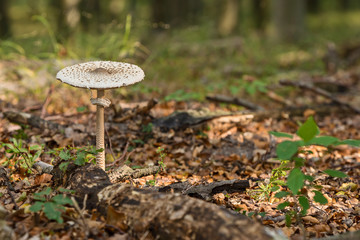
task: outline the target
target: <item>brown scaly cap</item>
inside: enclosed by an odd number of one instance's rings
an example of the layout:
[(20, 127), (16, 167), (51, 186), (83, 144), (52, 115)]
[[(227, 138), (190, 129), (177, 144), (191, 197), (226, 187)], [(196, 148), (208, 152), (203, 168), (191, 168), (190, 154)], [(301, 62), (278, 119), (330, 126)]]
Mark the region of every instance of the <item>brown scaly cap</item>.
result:
[(120, 62), (106, 61), (94, 61), (74, 65), (67, 67), (59, 71), (56, 76), (57, 79), (72, 86), (81, 88), (100, 89), (106, 89), (117, 88), (134, 84), (143, 80), (145, 76), (143, 70), (139, 67), (135, 65), (127, 63)]

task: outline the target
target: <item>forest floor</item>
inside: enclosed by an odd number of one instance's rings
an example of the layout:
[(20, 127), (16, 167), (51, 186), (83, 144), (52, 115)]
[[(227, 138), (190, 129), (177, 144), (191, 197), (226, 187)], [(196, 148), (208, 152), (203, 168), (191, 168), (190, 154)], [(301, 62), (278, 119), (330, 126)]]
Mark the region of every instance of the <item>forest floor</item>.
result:
[[(322, 187), (321, 191), (327, 200), (327, 204), (320, 204), (312, 200), (313, 192), (303, 193), (310, 198), (310, 208), (301, 220), (303, 227), (294, 219), (288, 227), (284, 215), (295, 207), (289, 206), (282, 210), (276, 209), (285, 199), (278, 199), (268, 187), (273, 170), (280, 166), (281, 161), (276, 158), (276, 145), (286, 139), (273, 137), (269, 132), (274, 131), (289, 133), (297, 139), (296, 132), (300, 126), (309, 116), (313, 116), (320, 130), (320, 135), (332, 136), (342, 140), (349, 139), (360, 139), (360, 116), (356, 107), (360, 105), (360, 69), (354, 67), (331, 74), (315, 75), (294, 79), (298, 83), (310, 84), (311, 88), (299, 88), (276, 84), (260, 86), (256, 76), (248, 75), (243, 77), (247, 91), (257, 90), (249, 99), (254, 106), (249, 109), (236, 105), (238, 99), (248, 101), (245, 94), (234, 95), (230, 104), (203, 99), (199, 101), (191, 99), (186, 91), (180, 91), (168, 98), (159, 95), (159, 91), (141, 91), (136, 87), (132, 90), (112, 90), (108, 96), (113, 106), (105, 110), (107, 148), (106, 153), (107, 164), (113, 167), (125, 164), (134, 169), (163, 164), (166, 168), (158, 174), (125, 181), (139, 188), (170, 185), (174, 183), (187, 181), (193, 185), (236, 179), (248, 180), (251, 186), (245, 191), (225, 191), (214, 194), (206, 200), (246, 215), (265, 225), (281, 229), (290, 239), (301, 239), (304, 229), (308, 238), (326, 236), (360, 230), (360, 148), (343, 145), (327, 147), (311, 146), (306, 149), (305, 164), (301, 169), (305, 173), (314, 177), (314, 182)], [(74, 89), (55, 80), (56, 71), (72, 62), (47, 62), (24, 60), (14, 61), (0, 61), (0, 68), (0, 142), (14, 144), (11, 139), (17, 139), (32, 157), (38, 152), (34, 145), (42, 146), (41, 155), (35, 159), (55, 165), (61, 160), (60, 152), (73, 147), (72, 153), (95, 143), (95, 108), (90, 103), (90, 93), (86, 90)], [(51, 235), (56, 239), (71, 239), (84, 233), (76, 220), (81, 217), (68, 205), (63, 215), (64, 222), (48, 221), (43, 214), (35, 214), (28, 209), (34, 202), (34, 194), (51, 186), (51, 176), (45, 173), (27, 172), (21, 163), (22, 155), (10, 159), (9, 146), (4, 144), (0, 151), (0, 162), (13, 165), (7, 169), (12, 187), (2, 185), (0, 199), (3, 205), (6, 224), (14, 230), (17, 238), (23, 239)], [(30, 125), (17, 124), (5, 117), (8, 111), (24, 112), (65, 126), (65, 131), (54, 133), (53, 129), (40, 129)], [(107, 220), (89, 212), (85, 215), (91, 230), (91, 239), (122, 239), (106, 226)], [(333, 169), (345, 172), (349, 177), (336, 179), (321, 173), (324, 169)], [(160, 98), (158, 103), (142, 112), (136, 110), (143, 109), (153, 98)], [(183, 119), (175, 112), (185, 112), (191, 115), (190, 119)], [(329, 92), (328, 96), (319, 93), (319, 88)], [(241, 74), (228, 68), (227, 74)], [(175, 117), (170, 121), (159, 121), (169, 116)], [(214, 92), (210, 97), (220, 97)], [(283, 175), (278, 180), (286, 180)]]

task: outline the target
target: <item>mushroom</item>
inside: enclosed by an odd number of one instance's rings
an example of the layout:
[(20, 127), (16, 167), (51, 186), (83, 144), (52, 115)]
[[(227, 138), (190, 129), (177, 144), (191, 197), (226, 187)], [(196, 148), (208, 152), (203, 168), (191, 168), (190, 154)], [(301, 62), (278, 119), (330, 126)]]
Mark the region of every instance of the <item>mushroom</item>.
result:
[(94, 62), (89, 62), (72, 65), (64, 68), (57, 73), (56, 78), (61, 81), (75, 87), (91, 89), (97, 90), (97, 97), (90, 99), (92, 104), (96, 105), (97, 110), (96, 113), (96, 149), (103, 149), (103, 151), (99, 152), (96, 157), (96, 164), (105, 171), (105, 156), (104, 133), (104, 108), (109, 106), (111, 104), (110, 100), (104, 98), (106, 89), (117, 88), (134, 84), (143, 80), (145, 75), (142, 69), (135, 65), (121, 62), (105, 61), (92, 61)]

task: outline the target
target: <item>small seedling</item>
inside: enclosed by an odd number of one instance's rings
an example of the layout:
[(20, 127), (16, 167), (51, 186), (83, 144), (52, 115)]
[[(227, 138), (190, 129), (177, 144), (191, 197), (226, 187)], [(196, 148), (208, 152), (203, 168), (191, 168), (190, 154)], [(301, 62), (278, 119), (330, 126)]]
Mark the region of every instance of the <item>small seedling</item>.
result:
[[(160, 167), (160, 171), (165, 171), (166, 165), (164, 164), (164, 160), (167, 154), (164, 152), (164, 148), (158, 147), (157, 151), (155, 152), (159, 154), (159, 159), (158, 163)], [(159, 171), (154, 175), (154, 179), (150, 180), (147, 181), (147, 184), (153, 186), (155, 186), (156, 183), (156, 179), (158, 175)]]
[[(309, 117), (304, 124), (301, 125), (296, 133), (300, 140), (287, 140), (282, 142), (277, 145), (276, 151), (278, 158), (289, 166), (284, 166), (273, 172), (273, 184), (275, 179), (278, 179), (284, 176), (282, 171), (289, 170), (286, 182), (283, 183), (287, 188), (278, 192), (281, 186), (276, 186), (274, 190), (278, 191), (275, 195), (276, 198), (283, 198), (289, 196), (291, 196), (294, 201), (288, 200), (278, 205), (277, 209), (282, 210), (291, 206), (291, 210), (286, 213), (286, 223), (289, 227), (293, 218), (302, 226), (301, 217), (305, 215), (310, 207), (309, 199), (306, 193), (312, 191), (314, 194), (313, 200), (321, 204), (327, 204), (327, 200), (324, 195), (320, 191), (322, 187), (314, 184), (312, 176), (303, 173), (302, 169), (305, 165), (306, 158), (301, 156), (306, 156), (311, 152), (303, 150), (305, 146), (318, 145), (326, 147), (329, 149), (332, 146), (342, 145), (344, 144), (357, 147), (360, 147), (360, 141), (351, 139), (342, 141), (332, 136), (318, 136), (320, 131), (312, 116)], [(343, 178), (348, 176), (346, 174), (340, 171), (329, 169), (322, 171), (331, 177)], [(291, 134), (276, 132), (271, 132), (269, 133), (277, 137), (294, 138)], [(300, 212), (297, 210), (301, 208)]]
[(56, 156), (54, 157), (58, 157), (62, 160), (65, 160), (60, 164), (59, 168), (63, 171), (65, 171), (70, 163), (70, 162), (74, 162), (75, 165), (81, 166), (85, 165), (87, 163), (96, 163), (96, 156), (98, 152), (103, 151), (102, 149), (98, 149), (98, 150), (93, 146), (89, 146), (85, 147), (79, 148), (74, 147), (60, 148), (48, 151), (47, 153)]
[(64, 213), (65, 209), (65, 205), (73, 205), (71, 199), (67, 197), (64, 193), (70, 191), (66, 189), (59, 189), (60, 192), (63, 192), (63, 194), (59, 194), (54, 196), (52, 196), (53, 190), (49, 187), (46, 188), (46, 189), (38, 193), (35, 193), (33, 198), (36, 202), (30, 207), (30, 211), (34, 212), (38, 212), (42, 211), (49, 220), (54, 220), (58, 222), (58, 223), (62, 223), (63, 222), (62, 213)]
[(27, 173), (32, 173), (32, 167), (36, 160), (37, 159), (39, 158), (41, 154), (43, 149), (43, 145), (33, 145), (28, 147), (26, 146), (25, 145), (21, 139), (17, 140), (16, 138), (12, 138), (10, 141), (13, 143), (2, 143), (2, 147), (6, 148), (5, 149), (5, 152), (9, 154), (10, 155), (4, 163), (5, 166), (12, 167), (14, 163), (15, 166), (19, 166), (27, 171)]

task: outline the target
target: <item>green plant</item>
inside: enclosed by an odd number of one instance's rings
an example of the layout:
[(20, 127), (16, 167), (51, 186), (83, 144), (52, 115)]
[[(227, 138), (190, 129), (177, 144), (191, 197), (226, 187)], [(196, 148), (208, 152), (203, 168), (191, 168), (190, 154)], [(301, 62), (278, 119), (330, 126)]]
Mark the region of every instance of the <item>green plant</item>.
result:
[(151, 123), (146, 124), (148, 125), (143, 125), (142, 128), (142, 132), (147, 133), (147, 134), (152, 133), (153, 128), (153, 124)]
[(241, 79), (239, 85), (233, 85), (229, 88), (232, 95), (237, 95), (240, 91), (240, 90), (244, 89), (246, 93), (247, 93), (252, 96), (257, 92), (267, 93), (265, 92), (267, 92), (267, 88), (266, 88), (268, 84), (264, 79), (250, 81), (246, 81), (242, 79)]
[(164, 152), (164, 148), (158, 147), (159, 148), (155, 151), (159, 154), (159, 159), (158, 163), (160, 167), (159, 169), (154, 176), (154, 179), (146, 181), (148, 185), (155, 186), (156, 182), (156, 179), (158, 175), (159, 171), (161, 171), (165, 171), (166, 165), (164, 164), (164, 160), (167, 154)]
[(54, 196), (52, 196), (53, 190), (49, 187), (46, 188), (46, 189), (38, 193), (35, 193), (33, 199), (36, 200), (34, 204), (30, 207), (30, 211), (35, 212), (37, 212), (42, 211), (49, 220), (54, 220), (58, 222), (58, 223), (62, 223), (63, 221), (62, 214), (65, 210), (65, 205), (73, 205), (71, 199), (67, 197), (64, 193), (65, 192), (69, 192), (69, 190), (65, 189), (59, 189), (60, 192), (63, 192), (63, 194), (59, 194)]
[(168, 101), (172, 100), (179, 101), (198, 100), (201, 100), (203, 97), (200, 93), (196, 92), (185, 92), (184, 90), (180, 89), (168, 95), (164, 98), (164, 101)]
[(95, 164), (96, 162), (96, 154), (99, 152), (103, 151), (103, 149), (100, 149), (96, 150), (95, 146), (87, 146), (85, 147), (79, 148), (75, 147), (59, 148), (52, 150), (48, 151), (47, 153), (55, 156), (60, 158), (60, 159), (65, 161), (61, 163), (59, 167), (62, 171), (66, 170), (71, 161), (75, 164), (80, 166), (85, 165), (85, 164), (90, 162)]
[[(280, 188), (279, 181), (272, 191), (276, 192), (275, 197), (280, 198), (291, 196), (293, 200), (287, 200), (277, 206), (278, 210), (282, 210), (291, 205), (292, 209), (286, 213), (286, 224), (289, 226), (293, 218), (295, 218), (298, 224), (302, 225), (301, 216), (306, 215), (308, 209), (310, 208), (309, 197), (307, 193), (312, 192), (314, 201), (322, 204), (326, 204), (327, 200), (324, 195), (320, 191), (322, 187), (314, 183), (314, 178), (311, 176), (303, 173), (302, 169), (305, 165), (306, 155), (312, 153), (304, 148), (313, 145), (320, 145), (329, 148), (333, 146), (345, 144), (358, 147), (360, 146), (360, 141), (349, 139), (343, 141), (331, 136), (318, 136), (320, 131), (313, 117), (309, 117), (298, 129), (296, 134), (301, 140), (286, 140), (278, 144), (276, 150), (277, 155), (284, 165), (278, 169), (280, 171), (273, 171), (272, 179), (277, 179), (284, 176), (282, 171), (289, 170), (286, 182), (283, 184), (288, 188), (284, 188), (280, 191), (278, 191)], [(329, 169), (322, 171), (327, 175), (340, 178), (347, 177), (345, 173), (336, 170)], [(292, 139), (294, 137), (290, 134), (279, 132), (269, 132), (274, 136)], [(296, 209), (301, 209), (300, 212)]]
[(249, 195), (254, 198), (261, 201), (262, 200), (270, 200), (271, 194), (279, 190), (281, 186), (285, 186), (286, 184), (284, 180), (283, 179), (286, 175), (288, 170), (291, 170), (288, 166), (290, 161), (286, 160), (281, 160), (281, 162), (280, 166), (272, 170), (271, 176), (269, 180), (265, 180), (265, 182), (258, 182), (258, 189), (252, 189), (248, 190)]
[(47, 31), (53, 52), (50, 54), (45, 54), (46, 57), (57, 57), (55, 56), (59, 53), (61, 46), (57, 41), (56, 39), (55, 32), (54, 32), (52, 27), (49, 22), (46, 18), (40, 15), (36, 15), (32, 17), (33, 20), (38, 21), (43, 25), (46, 30)]
[(43, 146), (38, 145), (34, 145), (26, 147), (22, 140), (20, 139), (12, 138), (9, 140), (13, 143), (2, 143), (2, 147), (6, 148), (5, 149), (5, 152), (9, 154), (10, 155), (4, 163), (4, 165), (9, 167), (16, 166), (20, 166), (20, 167), (25, 169), (28, 173), (32, 173), (32, 167), (35, 162), (35, 160), (39, 158), (42, 152), (43, 148)]

